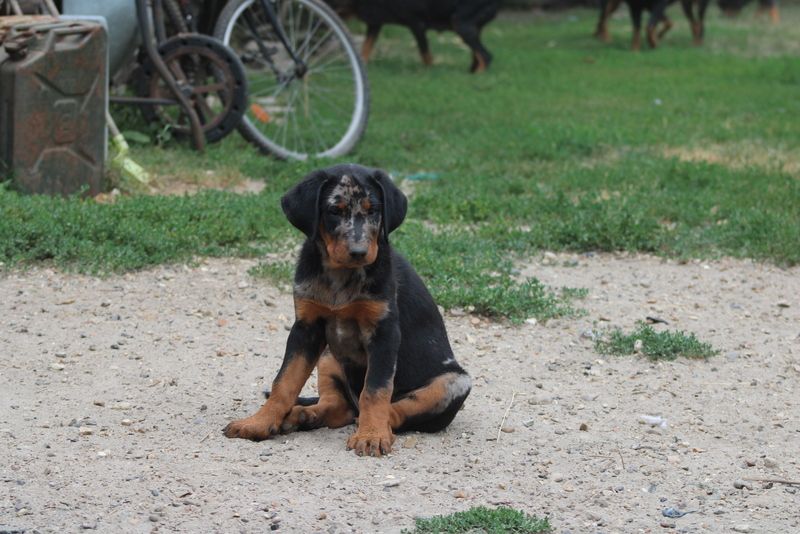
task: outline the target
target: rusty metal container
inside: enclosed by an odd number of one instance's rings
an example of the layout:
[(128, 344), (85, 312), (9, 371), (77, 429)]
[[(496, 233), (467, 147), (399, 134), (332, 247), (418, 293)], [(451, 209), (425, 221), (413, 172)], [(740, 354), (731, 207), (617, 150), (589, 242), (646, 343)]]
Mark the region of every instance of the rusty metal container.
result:
[(50, 19), (17, 21), (0, 19), (0, 120), (0, 163), (3, 175), (12, 177), (17, 189), (25, 192), (68, 195), (80, 192), (95, 196), (103, 190), (106, 146), (107, 72), (107, 42), (105, 30), (100, 24), (93, 22), (62, 21)]

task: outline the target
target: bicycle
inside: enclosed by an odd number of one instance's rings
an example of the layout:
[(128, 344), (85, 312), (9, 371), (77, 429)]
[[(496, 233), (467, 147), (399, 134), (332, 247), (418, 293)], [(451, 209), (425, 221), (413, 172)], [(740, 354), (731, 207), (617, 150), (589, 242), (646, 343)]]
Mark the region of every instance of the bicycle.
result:
[(217, 39), (198, 33), (183, 6), (187, 0), (151, 0), (150, 13), (145, 12), (144, 0), (136, 0), (145, 50), (155, 42), (158, 53), (151, 51), (140, 59), (140, 68), (132, 78), (139, 98), (114, 97), (111, 101), (138, 103), (147, 121), (159, 121), (170, 126), (172, 133), (185, 136), (191, 130), (185, 108), (176, 107), (169, 97), (168, 79), (158, 71), (157, 58), (162, 60), (180, 90), (191, 103), (193, 112), (198, 117), (206, 142), (218, 142), (236, 128), (245, 112), (247, 101), (247, 80), (244, 67), (234, 53)]
[(337, 157), (349, 152), (361, 138), (365, 130), (369, 112), (369, 87), (363, 64), (341, 19), (326, 5), (319, 0), (229, 0), (220, 11), (212, 34), (234, 51), (244, 65), (249, 91), (250, 104), (239, 124), (240, 134), (263, 151), (282, 159), (306, 159), (310, 157)]

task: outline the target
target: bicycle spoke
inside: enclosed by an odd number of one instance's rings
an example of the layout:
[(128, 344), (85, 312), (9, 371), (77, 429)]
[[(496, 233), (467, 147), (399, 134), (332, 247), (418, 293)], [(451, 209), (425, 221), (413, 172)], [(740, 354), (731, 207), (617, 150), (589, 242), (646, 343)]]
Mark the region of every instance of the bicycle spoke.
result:
[(308, 56), (306, 52), (307, 47), (310, 45), (313, 34), (318, 30), (320, 26), (323, 22), (322, 19), (317, 19), (317, 23), (313, 30), (310, 29), (310, 22), (309, 25), (309, 30), (307, 30), (305, 39), (303, 44), (297, 49), (297, 53), (299, 57), (301, 57), (304, 63), (307, 63)]
[(327, 41), (327, 39), (333, 35), (333, 30), (329, 28), (326, 33), (324, 37), (324, 38), (317, 42), (314, 46), (309, 52), (306, 57), (311, 57), (322, 44)]

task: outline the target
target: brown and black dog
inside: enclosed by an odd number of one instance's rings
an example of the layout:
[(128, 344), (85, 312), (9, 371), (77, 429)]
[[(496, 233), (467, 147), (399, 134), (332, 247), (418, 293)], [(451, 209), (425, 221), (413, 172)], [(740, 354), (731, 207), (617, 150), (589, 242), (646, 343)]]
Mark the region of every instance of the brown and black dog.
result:
[(386, 24), (396, 24), (408, 27), (414, 36), (424, 65), (431, 65), (433, 61), (426, 35), (427, 30), (451, 30), (459, 35), (472, 52), (472, 60), (470, 72), (480, 72), (487, 69), (493, 57), (479, 39), (482, 28), (496, 16), (501, 0), (326, 0), (343, 17), (355, 16), (367, 24), (367, 34), (362, 49), (363, 61), (368, 61), (382, 26)]
[[(675, 0), (625, 0), (628, 5), (633, 26), (632, 50), (637, 50), (641, 49), (641, 19), (644, 11), (650, 11), (651, 15), (646, 27), (646, 38), (651, 48), (655, 48), (658, 43), (672, 27), (674, 23), (666, 16), (666, 9)], [(710, 0), (680, 0), (682, 8), (690, 24), (693, 37), (694, 44), (698, 45), (702, 44), (705, 30), (704, 25), (704, 17)], [(600, 0), (600, 12), (595, 36), (601, 40), (608, 42), (610, 38), (608, 31), (608, 20), (623, 0)]]
[[(289, 221), (307, 236), (299, 255), (294, 282), (295, 321), (288, 338), (284, 359), (265, 404), (253, 416), (230, 423), (224, 430), (226, 437), (262, 440), (283, 432), (323, 427), (338, 428), (359, 421), (355, 432), (346, 444), (358, 454), (379, 456), (390, 452), (397, 432), (412, 430), (434, 432), (444, 429), (455, 416), (471, 390), (471, 379), (454, 358), (442, 318), (429, 292), (410, 264), (389, 245), (388, 235), (404, 221), (407, 199), (383, 171), (352, 165), (338, 165), (309, 174), (282, 198), (282, 207)], [(315, 366), (318, 370), (319, 398), (297, 398)]]

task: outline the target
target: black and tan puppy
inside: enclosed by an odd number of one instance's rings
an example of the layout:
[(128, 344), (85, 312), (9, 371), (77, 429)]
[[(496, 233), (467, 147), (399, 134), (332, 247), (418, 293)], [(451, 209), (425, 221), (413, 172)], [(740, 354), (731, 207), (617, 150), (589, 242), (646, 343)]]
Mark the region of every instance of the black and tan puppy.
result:
[(326, 0), (342, 17), (355, 16), (367, 24), (367, 34), (362, 49), (362, 58), (367, 62), (383, 25), (394, 24), (407, 26), (414, 36), (424, 65), (431, 65), (433, 61), (426, 34), (428, 30), (451, 30), (459, 35), (472, 52), (471, 73), (480, 72), (489, 67), (492, 56), (480, 40), (481, 29), (496, 16), (501, 0)]
[[(390, 452), (396, 433), (408, 430), (435, 432), (445, 428), (453, 419), (471, 390), (470, 378), (454, 359), (442, 318), (429, 292), (409, 263), (389, 245), (388, 235), (402, 223), (406, 213), (406, 198), (383, 171), (355, 165), (339, 165), (311, 173), (284, 195), (281, 206), (290, 222), (307, 236), (298, 260), (294, 284), (295, 321), (288, 338), (284, 359), (265, 404), (253, 416), (230, 423), (223, 431), (227, 437), (263, 440), (282, 432), (348, 425), (358, 419), (357, 429), (346, 444), (357, 453), (378, 456)], [(315, 365), (318, 370), (319, 399), (297, 399)]]

